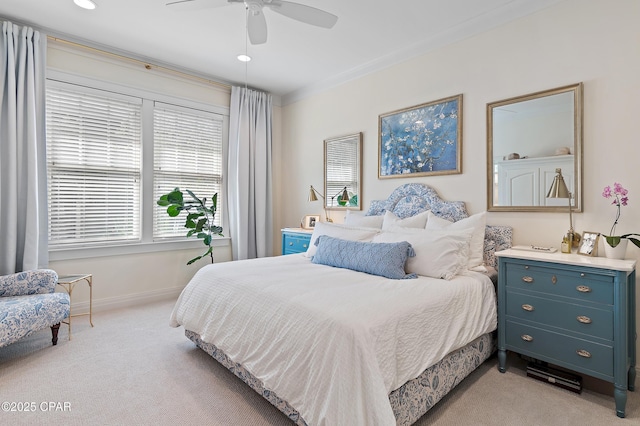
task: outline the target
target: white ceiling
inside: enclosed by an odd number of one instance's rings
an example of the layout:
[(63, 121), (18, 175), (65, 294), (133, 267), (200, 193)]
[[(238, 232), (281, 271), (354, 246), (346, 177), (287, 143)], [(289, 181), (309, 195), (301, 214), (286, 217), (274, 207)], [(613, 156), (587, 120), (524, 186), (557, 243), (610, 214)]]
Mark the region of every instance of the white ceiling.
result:
[[(269, 37), (265, 44), (255, 46), (248, 44), (248, 54), (254, 59), (248, 63), (246, 79), (249, 85), (280, 96), (285, 104), (313, 93), (484, 31), (550, 6), (564, 0), (293, 0), (299, 3), (325, 10), (339, 17), (337, 24), (329, 30), (301, 23), (265, 9)], [(245, 52), (245, 7), (240, 4), (230, 4), (219, 8), (185, 11), (177, 11), (165, 6), (166, 0), (94, 0), (99, 7), (92, 11), (80, 9), (70, 0), (1, 0), (0, 16), (19, 24), (27, 24), (55, 36), (139, 58), (158, 65), (171, 66), (223, 82), (245, 84), (245, 65), (236, 59), (237, 55)]]

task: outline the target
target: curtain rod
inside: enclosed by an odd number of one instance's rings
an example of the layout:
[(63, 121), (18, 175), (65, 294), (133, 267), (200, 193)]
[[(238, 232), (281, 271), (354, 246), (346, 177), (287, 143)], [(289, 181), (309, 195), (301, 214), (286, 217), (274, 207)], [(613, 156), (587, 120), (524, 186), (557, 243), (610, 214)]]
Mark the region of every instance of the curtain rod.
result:
[(185, 78), (194, 80), (217, 86), (224, 89), (229, 90), (231, 89), (231, 85), (219, 82), (209, 79), (173, 69), (171, 68), (153, 64), (123, 55), (92, 47), (79, 43), (63, 39), (53, 36), (47, 36), (49, 40), (73, 46), (79, 48), (99, 53), (105, 55), (113, 57), (140, 65), (144, 66), (146, 70), (156, 69)]

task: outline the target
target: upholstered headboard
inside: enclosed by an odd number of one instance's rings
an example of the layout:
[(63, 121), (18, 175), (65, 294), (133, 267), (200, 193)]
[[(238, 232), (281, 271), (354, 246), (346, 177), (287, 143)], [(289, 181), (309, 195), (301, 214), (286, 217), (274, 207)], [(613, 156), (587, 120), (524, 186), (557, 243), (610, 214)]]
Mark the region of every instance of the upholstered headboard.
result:
[[(406, 218), (428, 210), (437, 216), (453, 221), (457, 221), (469, 217), (464, 201), (448, 201), (442, 200), (434, 189), (426, 185), (418, 183), (408, 183), (400, 186), (394, 190), (386, 200), (373, 200), (366, 215), (371, 216), (383, 215), (386, 211), (390, 211), (400, 218)], [(484, 263), (497, 269), (497, 261), (494, 252), (510, 248), (512, 244), (512, 228), (507, 226), (499, 226), (487, 225), (485, 230), (484, 251)]]

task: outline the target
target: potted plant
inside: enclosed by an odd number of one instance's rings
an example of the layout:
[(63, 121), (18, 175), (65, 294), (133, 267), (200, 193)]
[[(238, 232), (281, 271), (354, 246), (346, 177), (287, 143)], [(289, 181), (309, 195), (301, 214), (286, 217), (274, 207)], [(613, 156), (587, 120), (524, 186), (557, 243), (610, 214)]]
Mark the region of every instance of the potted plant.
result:
[(638, 247), (640, 247), (640, 240), (632, 237), (636, 236), (640, 236), (640, 234), (631, 233), (618, 236), (614, 235), (616, 226), (620, 217), (621, 211), (621, 206), (627, 206), (628, 202), (628, 190), (622, 187), (622, 185), (614, 182), (613, 189), (609, 186), (605, 187), (602, 194), (603, 197), (609, 199), (613, 198), (611, 205), (615, 205), (617, 210), (615, 219), (610, 231), (609, 235), (603, 235), (605, 238), (605, 252), (607, 257), (620, 259), (624, 258), (628, 241), (630, 241)]
[(200, 199), (191, 190), (186, 190), (192, 199), (185, 201), (182, 192), (179, 188), (175, 188), (174, 190), (167, 194), (162, 195), (156, 203), (160, 206), (166, 206), (168, 215), (172, 217), (176, 217), (183, 211), (188, 212), (184, 226), (187, 230), (186, 237), (195, 237), (203, 240), (204, 245), (208, 248), (205, 253), (190, 260), (186, 263), (189, 265), (206, 256), (210, 256), (211, 263), (214, 263), (212, 241), (214, 235), (223, 236), (222, 232), (223, 228), (213, 224), (217, 208), (217, 192), (211, 198), (211, 206), (207, 206), (207, 198)]

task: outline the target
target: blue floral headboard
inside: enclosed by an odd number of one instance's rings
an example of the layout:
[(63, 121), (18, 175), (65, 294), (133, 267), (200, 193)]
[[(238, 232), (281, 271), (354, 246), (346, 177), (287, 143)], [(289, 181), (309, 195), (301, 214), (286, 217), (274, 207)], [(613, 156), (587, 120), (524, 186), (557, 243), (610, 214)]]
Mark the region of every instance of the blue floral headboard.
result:
[[(442, 200), (434, 189), (426, 185), (418, 183), (409, 183), (400, 186), (394, 190), (386, 200), (373, 200), (366, 214), (372, 216), (383, 215), (385, 211), (389, 211), (401, 218), (410, 217), (430, 209), (435, 215), (455, 222), (462, 219), (469, 217), (464, 201), (448, 201)], [(499, 226), (487, 225), (485, 231), (484, 257), (485, 265), (497, 267), (497, 260), (494, 252), (510, 248), (512, 244), (512, 228), (507, 226)]]

